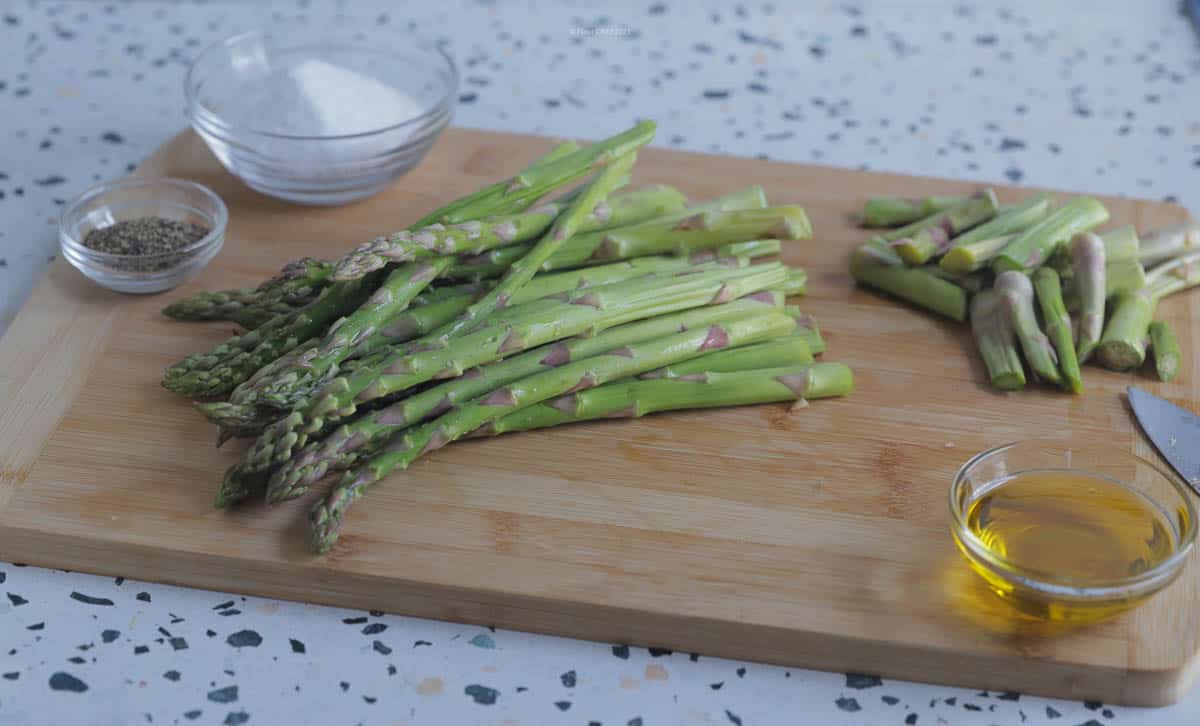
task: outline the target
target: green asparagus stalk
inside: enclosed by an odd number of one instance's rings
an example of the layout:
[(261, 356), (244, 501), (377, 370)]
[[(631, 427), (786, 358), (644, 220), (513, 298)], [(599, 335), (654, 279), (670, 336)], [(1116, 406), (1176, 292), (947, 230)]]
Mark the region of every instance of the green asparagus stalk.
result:
[(786, 313), (792, 316), (797, 322), (797, 327), (795, 334), (803, 338), (813, 355), (820, 355), (826, 351), (826, 343), (821, 335), (817, 321), (812, 316), (805, 313), (797, 306), (787, 304), (784, 309)]
[(391, 271), (381, 286), (354, 312), (331, 325), (321, 340), (320, 344), (295, 365), (257, 384), (258, 391), (257, 402), (282, 408), (295, 404), (293, 392), (300, 388), (309, 389), (315, 382), (322, 381), (359, 346), (398, 313), (407, 309), (412, 299), (450, 266), (454, 262), (454, 257), (442, 256), (406, 263)]
[(801, 268), (790, 268), (787, 280), (779, 289), (787, 296), (801, 296), (807, 294), (807, 282), (808, 278), (805, 270)]
[(999, 298), (1001, 308), (1015, 332), (1031, 369), (1038, 378), (1056, 384), (1061, 384), (1062, 380), (1055, 351), (1047, 337), (1039, 328), (1034, 309), (1034, 290), (1029, 277), (1022, 272), (1009, 270), (997, 275), (994, 289)]
[[(678, 213), (665, 215), (634, 226), (639, 229), (651, 228), (659, 231), (668, 230), (689, 217), (704, 211), (729, 211), (766, 208), (765, 194), (760, 186), (752, 186)], [(453, 280), (478, 280), (502, 275), (515, 262), (533, 249), (531, 243), (501, 248), (473, 257), (464, 258), (447, 272), (446, 278)], [(570, 240), (542, 266), (543, 271), (559, 270), (604, 261), (593, 259), (594, 253), (604, 240), (605, 232), (598, 231), (578, 235)], [(630, 257), (642, 256), (653, 253), (646, 249), (637, 249)], [(696, 246), (684, 252), (699, 252), (712, 247)], [(729, 252), (721, 256), (733, 256), (741, 253)], [(645, 238), (652, 241), (652, 235), (646, 233)]]
[(722, 373), (755, 369), (794, 366), (806, 366), (815, 362), (804, 336), (793, 334), (788, 336), (745, 346), (721, 350), (686, 361), (641, 374), (641, 379), (670, 378), (687, 378), (706, 373)]
[(1086, 363), (1097, 345), (1103, 332), (1106, 294), (1106, 264), (1104, 243), (1096, 234), (1085, 232), (1074, 236), (1069, 244), (1073, 273), (1073, 285), (1080, 302), (1077, 347), (1077, 356), (1080, 363)]
[(963, 275), (985, 269), (990, 261), (1004, 249), (1016, 237), (1016, 233), (990, 237), (968, 243), (952, 246), (939, 261), (939, 268), (948, 273)]
[(987, 272), (983, 271), (966, 274), (959, 274), (948, 272), (938, 265), (930, 264), (917, 268), (937, 278), (951, 282), (972, 294), (978, 293), (990, 285), (991, 277)]
[(1156, 310), (1158, 299), (1147, 287), (1135, 292), (1122, 294), (1118, 296), (1096, 352), (1099, 363), (1112, 370), (1127, 370), (1139, 367), (1144, 362), (1149, 329)]
[(876, 197), (868, 199), (864, 206), (862, 221), (864, 227), (894, 227), (911, 223), (938, 213), (963, 202), (968, 197), (958, 196), (931, 196), (922, 198)]
[(1058, 358), (1058, 363), (1068, 388), (1077, 394), (1082, 392), (1082, 381), (1080, 368), (1075, 348), (1072, 323), (1062, 297), (1061, 281), (1057, 272), (1049, 266), (1043, 266), (1033, 273), (1032, 280), (1041, 311), (1047, 335), (1053, 344)]
[[(340, 280), (354, 279), (390, 263), (401, 262), (429, 254), (444, 255), (478, 254), (492, 249), (530, 240), (542, 235), (569, 204), (571, 197), (561, 200), (545, 203), (519, 213), (452, 225), (435, 225), (413, 231), (405, 231), (372, 240), (339, 259), (333, 277)], [(659, 185), (619, 195), (599, 203), (586, 214), (579, 226), (579, 232), (622, 226), (681, 211), (686, 207), (686, 200), (680, 192), (672, 187)]]
[(215, 291), (203, 291), (174, 302), (163, 309), (163, 314), (180, 321), (232, 321), (248, 330), (252, 330), (279, 314), (286, 314), (311, 301), (318, 290), (313, 290), (314, 295), (303, 298), (296, 298), (292, 301), (268, 299), (255, 289), (243, 288)]
[[(315, 351), (307, 349), (289, 360), (282, 359), (262, 370), (235, 391), (229, 403), (199, 404), (199, 408), (209, 420), (227, 430), (227, 435), (242, 437), (260, 433), (264, 427), (290, 410), (304, 404), (317, 387), (328, 380), (328, 376), (298, 376), (295, 372), (308, 370)], [(514, 306), (498, 318), (503, 319), (511, 316), (523, 304), (585, 288), (654, 275), (668, 275), (689, 270), (713, 269), (717, 266), (731, 268), (748, 266), (752, 258), (746, 256), (716, 258), (711, 267), (699, 266), (684, 257), (641, 257), (611, 264), (537, 276), (514, 297)], [(396, 315), (354, 346), (351, 352), (361, 360), (370, 360), (362, 357), (386, 351), (387, 347), (423, 336), (456, 318), (476, 298), (470, 290), (456, 296), (437, 300), (426, 306), (414, 307)], [(340, 374), (346, 365), (340, 364), (327, 371)]]
[(951, 240), (951, 249), (944, 255), (939, 264), (946, 271), (961, 274), (969, 273), (981, 269), (1005, 247), (998, 240), (1002, 239), (1011, 242), (1012, 236), (1022, 232), (1042, 220), (1050, 213), (1054, 200), (1049, 194), (1038, 194), (1010, 207), (1001, 210), (996, 217)]
[(899, 238), (892, 241), (892, 246), (906, 263), (911, 266), (923, 265), (931, 259), (945, 253), (950, 246), (952, 237), (981, 224), (995, 217), (999, 209), (999, 204), (992, 189), (987, 190), (945, 210), (940, 213), (941, 220), (938, 224), (925, 227), (913, 235)]
[(1026, 381), (1022, 363), (1016, 347), (1015, 335), (1007, 316), (1001, 308), (1000, 295), (993, 290), (985, 290), (971, 300), (971, 325), (974, 338), (986, 366), (991, 384), (996, 389), (1008, 391), (1022, 389)]
[(470, 368), (553, 341), (647, 317), (722, 302), (781, 284), (786, 277), (786, 268), (776, 263), (756, 266), (742, 270), (721, 270), (677, 277), (670, 281), (654, 278), (624, 282), (579, 291), (568, 300), (550, 306), (535, 302), (536, 312), (482, 328), (454, 340), (451, 345), (389, 355), (377, 365), (355, 370), (350, 376), (334, 378), (313, 397), (310, 403), (269, 426), (248, 450), (242, 463), (228, 471), (217, 501), (237, 501), (246, 489), (253, 489), (255, 476), (287, 461), (295, 449), (306, 444), (309, 437), (320, 433), (330, 424), (353, 415), (362, 404), (395, 396), (414, 386), (438, 378), (458, 376)]
[[(1106, 264), (1105, 269), (1105, 298), (1111, 298), (1120, 294), (1130, 292), (1135, 292), (1145, 285), (1145, 272), (1141, 264), (1135, 260), (1124, 261)], [(1069, 311), (1076, 312), (1080, 309), (1081, 301), (1073, 271), (1068, 274), (1059, 273), (1062, 281), (1064, 301)]]
[[(316, 299), (299, 310), (274, 318), (244, 335), (231, 338), (212, 351), (191, 356), (169, 368), (162, 384), (170, 390), (199, 398), (215, 397), (227, 394), (262, 367), (319, 333), (333, 321), (357, 308), (374, 290), (382, 278), (378, 272), (358, 280), (338, 283), (326, 287)], [(644, 137), (644, 129), (635, 133), (628, 132), (589, 148), (565, 154), (561, 148), (538, 160), (500, 190), (494, 185), (437, 210), (416, 223), (413, 227), (423, 227), (436, 222), (453, 223), (504, 212), (514, 212), (526, 205), (519, 193), (511, 195), (505, 190), (535, 190), (541, 195), (554, 187), (585, 175), (594, 165), (611, 161), (608, 155), (622, 149), (626, 143)], [(269, 289), (312, 274), (323, 266), (302, 259), (284, 268), (280, 275), (264, 284)]]
[(1200, 250), (1200, 222), (1191, 221), (1159, 230), (1146, 237), (1140, 245), (1139, 259), (1143, 265), (1149, 267), (1190, 252)]
[(992, 266), (998, 273), (1008, 270), (1029, 271), (1038, 267), (1048, 260), (1057, 248), (1078, 233), (1087, 231), (1108, 221), (1108, 212), (1100, 202), (1090, 197), (1078, 197), (1053, 211), (1039, 222), (1019, 233), (992, 261)]
[(1193, 252), (1167, 261), (1146, 272), (1146, 286), (1136, 292), (1119, 295), (1103, 334), (1097, 353), (1099, 360), (1104, 366), (1114, 370), (1126, 370), (1138, 367), (1144, 362), (1150, 326), (1158, 303), (1162, 298), (1200, 285), (1200, 252)]
[(336, 284), (326, 288), (316, 300), (291, 314), (274, 319), (250, 332), (230, 339), (207, 354), (201, 354), (200, 359), (216, 358), (220, 361), (211, 367), (196, 366), (191, 363), (197, 358), (193, 355), (168, 370), (162, 384), (169, 390), (196, 398), (214, 398), (228, 394), (256, 371), (321, 332), (342, 314), (355, 309), (365, 301), (377, 282), (375, 274), (356, 284)]
[(429, 215), (413, 227), (425, 227), (435, 223), (454, 224), (501, 214), (515, 213), (527, 208), (551, 191), (589, 175), (642, 146), (652, 140), (655, 130), (655, 123), (645, 120), (625, 132), (562, 155), (556, 150), (552, 159), (543, 158), (516, 176), (488, 187)]
[(571, 394), (510, 413), (479, 429), (471, 435), (491, 435), (540, 429), (564, 424), (610, 418), (635, 418), (653, 413), (689, 409), (741, 406), (785, 401), (808, 400), (848, 395), (853, 389), (853, 374), (846, 365), (838, 363), (817, 363), (756, 369), (738, 369), (727, 372), (704, 371), (682, 378), (617, 382)]
[(1200, 283), (1200, 250), (1167, 260), (1148, 270), (1145, 275), (1146, 285), (1155, 297), (1160, 298), (1175, 294), (1193, 287)]
[(1150, 345), (1154, 356), (1156, 372), (1161, 381), (1169, 382), (1175, 379), (1181, 357), (1181, 350), (1177, 339), (1168, 323), (1164, 321), (1155, 321), (1149, 326)]
[[(649, 222), (606, 232), (589, 258), (599, 260), (618, 260), (644, 254), (685, 254), (718, 246), (726, 243), (767, 238), (786, 240), (810, 239), (812, 231), (810, 223), (803, 209), (799, 206), (789, 205), (762, 209), (704, 212), (667, 225)], [(574, 261), (580, 265), (588, 260), (584, 259)]]
[[(1137, 262), (1139, 255), (1139, 240), (1133, 226), (1123, 226), (1097, 235), (1103, 244), (1106, 265), (1124, 264), (1129, 265)], [(1050, 265), (1054, 267), (1063, 281), (1072, 278), (1074, 262), (1070, 243), (1061, 246), (1050, 259)]]
[[(574, 155), (582, 150), (578, 144), (569, 141), (556, 145), (553, 149), (537, 159), (516, 176), (490, 185), (446, 205), (418, 220), (411, 228), (420, 228), (435, 224), (453, 224), (500, 214), (515, 213), (531, 206), (539, 198), (553, 188), (571, 183), (572, 178), (554, 177), (559, 183), (553, 183), (545, 177), (535, 177), (534, 171), (540, 169), (544, 172), (546, 167), (572, 156), (577, 163), (566, 176), (576, 178), (586, 175), (590, 162)], [(592, 151), (605, 151), (604, 147)], [(538, 196), (531, 195), (540, 191)]]
[(883, 241), (874, 239), (859, 247), (852, 256), (850, 271), (855, 280), (861, 284), (881, 290), (960, 322), (966, 320), (968, 295), (964, 289), (923, 269), (906, 267), (896, 253)]
[(437, 336), (446, 340), (462, 335), (477, 322), (497, 310), (508, 306), (514, 294), (527, 284), (547, 260), (562, 247), (564, 242), (575, 234), (593, 208), (607, 199), (608, 195), (625, 182), (636, 160), (636, 152), (631, 151), (603, 169), (581, 195), (575, 198), (555, 220), (550, 229), (525, 256), (514, 262), (495, 287), (480, 300), (474, 303), (455, 321), (435, 332)]
[(335, 543), (347, 508), (372, 486), (396, 468), (405, 469), (425, 453), (438, 449), (507, 414), (553, 398), (651, 370), (713, 350), (747, 343), (783, 334), (795, 325), (791, 317), (774, 312), (620, 347), (605, 354), (576, 361), (518, 380), (448, 412), (428, 423), (407, 430), (383, 452), (347, 473), (326, 498), (315, 507), (311, 516), (313, 549), (320, 553), (328, 552)]
[(561, 341), (473, 369), (471, 373), (445, 382), (342, 425), (322, 440), (310, 442), (276, 470), (268, 482), (267, 497), (269, 501), (281, 501), (299, 496), (329, 472), (347, 469), (366, 456), (372, 455), (394, 434), (503, 386), (531, 375), (624, 346), (655, 339), (685, 330), (691, 330), (764, 313), (780, 306), (782, 297), (770, 294), (758, 294), (726, 304), (709, 306), (635, 322), (609, 329), (594, 336)]

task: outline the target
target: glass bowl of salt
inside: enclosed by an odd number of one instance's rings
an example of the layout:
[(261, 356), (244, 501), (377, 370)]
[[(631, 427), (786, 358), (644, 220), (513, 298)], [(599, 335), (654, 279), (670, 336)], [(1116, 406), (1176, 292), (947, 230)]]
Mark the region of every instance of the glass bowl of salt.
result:
[(424, 156), (450, 120), (457, 95), (458, 75), (453, 61), (441, 49), (404, 41), (385, 48), (372, 48), (355, 39), (339, 40), (335, 33), (316, 42), (294, 41), (257, 31), (237, 35), (208, 48), (192, 63), (185, 80), (187, 112), (194, 128), (225, 167), (253, 189), (284, 200), (313, 205), (338, 205), (373, 195), (413, 168)]

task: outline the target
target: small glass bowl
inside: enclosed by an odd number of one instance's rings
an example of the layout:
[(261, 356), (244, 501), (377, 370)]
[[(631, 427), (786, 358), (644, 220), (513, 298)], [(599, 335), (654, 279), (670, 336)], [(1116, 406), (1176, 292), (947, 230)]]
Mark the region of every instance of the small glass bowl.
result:
[[(457, 99), (458, 73), (452, 59), (440, 49), (402, 38), (383, 48), (369, 48), (351, 34), (333, 27), (317, 41), (296, 40), (289, 34), (250, 32), (232, 37), (205, 49), (189, 68), (185, 81), (187, 112), (193, 126), (225, 168), (255, 190), (284, 200), (313, 205), (338, 205), (373, 195), (413, 168), (424, 156), (450, 120)], [(323, 94), (324, 108), (314, 108), (297, 84), (296, 78), (305, 79), (313, 93)], [(386, 95), (392, 91), (408, 96), (408, 102)]]
[[(1170, 472), (1131, 453), (1110, 446), (1065, 444), (1049, 442), (1023, 441), (999, 446), (979, 453), (965, 463), (957, 473), (950, 489), (951, 534), (973, 570), (984, 579), (992, 592), (1009, 602), (1021, 616), (1043, 621), (1086, 623), (1103, 619), (1132, 608), (1171, 583), (1181, 572), (1195, 543), (1197, 532), (1197, 512), (1188, 486)], [(1058, 472), (1102, 479), (1121, 487), (1158, 509), (1172, 530), (1176, 545), (1173, 552), (1153, 567), (1122, 577), (1083, 585), (1044, 571), (1017, 564), (986, 546), (968, 527), (968, 514), (973, 503), (1020, 473)], [(1079, 489), (1077, 503), (1080, 508), (1103, 505), (1089, 499), (1089, 490)]]
[[(60, 217), (59, 228), (60, 247), (65, 258), (88, 278), (109, 289), (129, 293), (153, 293), (171, 289), (197, 274), (219, 251), (224, 243), (228, 214), (225, 203), (207, 187), (187, 180), (171, 178), (131, 179), (102, 183), (89, 189), (68, 204)], [(185, 248), (173, 252), (153, 255), (126, 255), (105, 253), (84, 246), (83, 240), (92, 230), (109, 226), (121, 221), (153, 216), (197, 224), (209, 228), (208, 234)]]

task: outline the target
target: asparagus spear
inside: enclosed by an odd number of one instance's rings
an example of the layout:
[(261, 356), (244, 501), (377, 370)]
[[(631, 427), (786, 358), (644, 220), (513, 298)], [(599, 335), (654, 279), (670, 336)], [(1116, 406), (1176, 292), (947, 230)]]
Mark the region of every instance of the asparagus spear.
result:
[(286, 314), (311, 301), (319, 290), (312, 289), (313, 294), (306, 297), (296, 297), (289, 300), (272, 299), (251, 288), (242, 288), (214, 291), (203, 291), (171, 303), (162, 310), (164, 315), (182, 321), (232, 321), (250, 331), (279, 314)]
[[(656, 125), (650, 121), (643, 121), (624, 132), (597, 142), (545, 163), (530, 167), (516, 177), (484, 190), (480, 196), (495, 203), (493, 209), (483, 212), (477, 211), (486, 208), (486, 201), (472, 200), (469, 211), (448, 217), (444, 214), (428, 222), (454, 223), (517, 211), (526, 208), (551, 191), (587, 176), (648, 143), (654, 136)], [(595, 205), (588, 204), (588, 211)]]
[(197, 357), (191, 356), (168, 370), (162, 384), (169, 390), (196, 398), (212, 398), (227, 394), (259, 369), (322, 331), (343, 313), (355, 309), (366, 300), (377, 281), (373, 275), (360, 282), (348, 284), (336, 284), (326, 288), (316, 300), (291, 314), (274, 319), (243, 335), (233, 337), (209, 353), (200, 355), (199, 360), (219, 359), (212, 367), (192, 365)]
[(732, 370), (728, 372), (703, 371), (681, 378), (616, 382), (546, 401), (506, 415), (476, 430), (472, 435), (495, 435), (605, 418), (632, 418), (654, 413), (677, 410), (751, 405), (801, 399), (816, 399), (848, 395), (853, 387), (853, 373), (842, 363), (815, 363), (815, 364)]
[[(879, 233), (872, 239), (892, 242), (913, 236), (930, 227), (940, 227), (948, 231), (950, 226), (945, 211), (940, 211), (924, 217), (904, 226)], [(986, 196), (990, 193), (994, 196), (990, 189), (988, 189), (976, 196)]]
[(455, 321), (436, 331), (436, 335), (445, 340), (464, 334), (475, 323), (498, 309), (508, 306), (513, 295), (529, 282), (545, 262), (560, 248), (567, 239), (575, 235), (586, 216), (596, 205), (605, 201), (610, 193), (625, 183), (636, 159), (636, 152), (630, 151), (603, 169), (593, 182), (555, 220), (550, 229), (525, 256), (514, 262), (495, 287), (480, 300), (474, 303)]
[(1070, 242), (1074, 286), (1080, 302), (1077, 353), (1079, 363), (1086, 363), (1098, 343), (1103, 332), (1106, 294), (1105, 265), (1105, 249), (1103, 241), (1095, 234), (1085, 232), (1076, 235)]
[(455, 339), (450, 346), (389, 355), (377, 365), (355, 370), (351, 376), (332, 379), (312, 399), (310, 403), (269, 426), (246, 453), (243, 463), (229, 470), (217, 501), (237, 501), (244, 489), (253, 487), (255, 476), (287, 461), (295, 449), (306, 444), (309, 436), (320, 433), (329, 424), (353, 415), (362, 404), (399, 394), (413, 386), (440, 377), (453, 377), (472, 367), (563, 338), (616, 325), (646, 317), (722, 302), (778, 285), (787, 277), (784, 266), (770, 263), (741, 270), (721, 270), (663, 280), (655, 278), (631, 281), (582, 290), (566, 301), (544, 307), (538, 302), (536, 312), (484, 328)]
[(314, 508), (311, 516), (313, 549), (320, 553), (328, 552), (336, 541), (346, 509), (370, 487), (396, 468), (405, 469), (424, 454), (437, 449), (504, 415), (552, 398), (650, 370), (714, 350), (783, 334), (796, 325), (791, 318), (777, 311), (621, 347), (604, 354), (572, 362), (516, 381), (452, 410), (425, 424), (407, 430), (381, 453), (347, 473), (326, 498)]
[(1154, 356), (1157, 375), (1161, 381), (1170, 382), (1176, 377), (1181, 356), (1181, 350), (1177, 339), (1168, 323), (1164, 321), (1154, 321), (1149, 328), (1150, 345)]
[(804, 336), (793, 334), (788, 336), (750, 345), (722, 350), (642, 374), (638, 377), (643, 379), (668, 378), (688, 378), (707, 373), (722, 373), (745, 370), (791, 366), (806, 366), (815, 362)]
[(955, 243), (938, 262), (939, 268), (948, 273), (962, 275), (981, 270), (1017, 236), (1013, 233), (984, 238), (977, 241), (961, 244)]
[[(355, 279), (389, 263), (406, 261), (423, 255), (478, 254), (485, 251), (533, 239), (543, 234), (568, 205), (572, 197), (548, 202), (518, 213), (452, 225), (437, 225), (378, 238), (360, 246), (340, 259), (334, 272), (334, 279)], [(619, 195), (599, 203), (586, 214), (578, 227), (581, 232), (626, 225), (681, 211), (685, 208), (686, 200), (678, 190), (663, 184)]]
[[(1137, 291), (1145, 285), (1145, 272), (1140, 263), (1135, 260), (1129, 260), (1120, 262), (1105, 264), (1105, 297), (1110, 298), (1123, 293)], [(1075, 312), (1080, 309), (1081, 301), (1077, 284), (1073, 272), (1067, 274), (1059, 273), (1062, 281), (1064, 301), (1069, 311)]]
[(903, 260), (910, 266), (922, 265), (937, 256), (944, 254), (950, 245), (952, 237), (989, 220), (996, 216), (999, 206), (994, 193), (990, 188), (981, 193), (947, 209), (940, 213), (941, 220), (938, 224), (927, 226), (911, 236), (902, 237), (894, 240), (892, 245)]
[(984, 271), (966, 274), (959, 274), (948, 272), (938, 265), (930, 264), (917, 268), (937, 278), (951, 282), (972, 294), (978, 293), (990, 285), (991, 276)]
[(807, 294), (807, 282), (808, 278), (805, 270), (801, 268), (789, 268), (788, 277), (784, 284), (778, 289), (788, 296), (801, 296)]
[(1052, 208), (1053, 198), (1047, 194), (1038, 194), (1010, 207), (1001, 210), (996, 217), (951, 240), (951, 247), (939, 263), (945, 271), (964, 274), (983, 268), (1004, 246), (997, 241), (1002, 238), (1011, 241), (1011, 236), (1022, 232), (1046, 217)]
[[(305, 402), (329, 377), (299, 376), (295, 372), (309, 370), (309, 359), (316, 354), (310, 349), (281, 365), (284, 359), (262, 369), (234, 392), (230, 403), (199, 404), (198, 408), (212, 421), (234, 436), (256, 435), (268, 424)], [(686, 258), (657, 256), (641, 258), (599, 266), (537, 276), (514, 297), (514, 306), (589, 287), (654, 275), (667, 275), (688, 270), (711, 269)], [(393, 317), (352, 348), (352, 354), (372, 366), (381, 361), (361, 357), (386, 352), (386, 347), (425, 335), (457, 317), (474, 300), (474, 293), (465, 289), (461, 294), (435, 301), (425, 306), (412, 308)], [(747, 267), (752, 257), (716, 257), (711, 262), (722, 267)], [(345, 361), (326, 372), (339, 373), (354, 361)], [(757, 252), (770, 253), (774, 247), (765, 244)], [(514, 307), (498, 318), (511, 317)], [(738, 248), (754, 253), (754, 249), (742, 245)]]
[(1200, 249), (1200, 222), (1190, 221), (1178, 225), (1162, 229), (1151, 234), (1143, 240), (1140, 247), (1139, 260), (1145, 266), (1151, 266), (1192, 251)]
[(1057, 272), (1048, 265), (1036, 270), (1031, 277), (1041, 311), (1047, 334), (1052, 343), (1057, 354), (1059, 366), (1068, 387), (1074, 393), (1082, 393), (1082, 382), (1079, 361), (1076, 355), (1071, 319), (1063, 302), (1060, 278)]
[(991, 385), (1000, 390), (1017, 390), (1023, 388), (1026, 382), (1022, 363), (1016, 347), (1015, 336), (1008, 317), (1001, 308), (999, 294), (992, 290), (985, 290), (971, 300), (971, 325), (974, 338), (988, 371)]
[(819, 327), (816, 320), (810, 315), (803, 313), (798, 306), (786, 305), (785, 312), (793, 317), (797, 322), (797, 328), (795, 334), (803, 338), (813, 355), (820, 355), (826, 351), (826, 344), (820, 333)]
[(1026, 358), (1035, 376), (1052, 383), (1061, 384), (1062, 380), (1055, 351), (1050, 342), (1038, 326), (1034, 306), (1034, 293), (1031, 281), (1023, 272), (1005, 271), (998, 274), (993, 288), (999, 297), (1002, 310), (1016, 334)]
[[(705, 211), (727, 211), (766, 208), (765, 194), (760, 186), (752, 186), (678, 213), (665, 215), (634, 226), (639, 229), (651, 228), (659, 231), (668, 230), (690, 216)], [(530, 243), (501, 248), (473, 257), (464, 258), (447, 272), (446, 279), (463, 280), (476, 280), (500, 276), (518, 259), (533, 249)], [(543, 271), (548, 271), (580, 266), (594, 262), (593, 255), (604, 239), (605, 233), (597, 231), (578, 235), (570, 240), (542, 266)], [(645, 249), (637, 249), (630, 257), (640, 256), (652, 253)], [(687, 252), (708, 249), (699, 246)], [(651, 241), (651, 235), (647, 234), (646, 239)]]
[(1153, 268), (1146, 273), (1146, 285), (1137, 292), (1119, 295), (1102, 337), (1097, 353), (1099, 360), (1104, 366), (1114, 370), (1126, 370), (1138, 367), (1144, 362), (1149, 330), (1159, 299), (1190, 288), (1200, 284), (1200, 252), (1194, 252), (1172, 259)]
[(877, 197), (870, 198), (865, 204), (862, 219), (864, 227), (894, 227), (911, 223), (950, 208), (965, 201), (968, 197), (958, 196), (931, 196), (923, 198)]
[(1132, 293), (1125, 293), (1118, 296), (1096, 352), (1100, 363), (1111, 370), (1127, 370), (1139, 367), (1144, 361), (1149, 328), (1154, 316), (1159, 298), (1146, 288)]
[(270, 502), (298, 497), (330, 471), (349, 468), (362, 458), (373, 454), (394, 434), (500, 387), (534, 374), (627, 345), (655, 339), (684, 330), (691, 330), (763, 313), (781, 305), (782, 297), (772, 294), (758, 294), (738, 301), (661, 316), (612, 328), (594, 336), (561, 341), (474, 369), (471, 373), (445, 382), (342, 425), (322, 440), (310, 442), (271, 475), (266, 494)]
[[(552, 189), (566, 184), (586, 174), (591, 164), (590, 160), (574, 156), (582, 149), (574, 142), (564, 142), (537, 159), (516, 176), (487, 186), (434, 211), (413, 224), (411, 228), (422, 228), (436, 223), (453, 224), (496, 215), (517, 212), (529, 207), (539, 198)], [(576, 162), (568, 173), (557, 167), (551, 174), (535, 175), (535, 170), (545, 171), (548, 166), (571, 157)], [(606, 147), (591, 150), (603, 153)]]
[[(1097, 235), (1103, 244), (1106, 265), (1137, 263), (1139, 255), (1139, 241), (1133, 226), (1123, 226)], [(1051, 258), (1049, 264), (1055, 268), (1061, 279), (1066, 280), (1073, 276), (1074, 261), (1070, 243), (1061, 246)]]
[(998, 273), (1008, 270), (1029, 271), (1043, 264), (1059, 246), (1078, 233), (1087, 231), (1107, 221), (1109, 216), (1107, 211), (1099, 201), (1089, 197), (1079, 197), (1073, 199), (1032, 226), (1019, 233), (992, 261), (992, 266)]
[[(274, 318), (245, 335), (231, 338), (210, 352), (190, 356), (166, 370), (163, 383), (168, 389), (196, 397), (215, 397), (228, 393), (262, 367), (318, 333), (334, 320), (358, 307), (372, 292), (382, 278), (376, 273), (358, 280), (336, 283), (325, 288), (315, 300), (295, 312)], [(556, 183), (565, 183), (584, 175), (597, 163), (607, 163), (608, 155), (633, 140), (641, 139), (644, 134), (627, 132), (587, 149), (564, 154), (561, 148), (540, 159), (508, 183), (515, 190), (536, 190), (540, 195), (553, 188)], [(452, 223), (497, 213), (518, 211), (525, 203), (520, 195), (512, 196), (494, 185), (439, 209), (416, 223), (413, 227), (424, 227), (435, 222)], [(265, 284), (268, 288), (312, 273), (315, 267), (305, 259), (285, 267), (280, 275)]]
[(851, 259), (851, 274), (859, 283), (881, 290), (960, 322), (966, 320), (967, 306), (967, 294), (964, 289), (923, 269), (906, 267), (896, 253), (883, 241), (876, 239), (869, 241), (857, 249)]

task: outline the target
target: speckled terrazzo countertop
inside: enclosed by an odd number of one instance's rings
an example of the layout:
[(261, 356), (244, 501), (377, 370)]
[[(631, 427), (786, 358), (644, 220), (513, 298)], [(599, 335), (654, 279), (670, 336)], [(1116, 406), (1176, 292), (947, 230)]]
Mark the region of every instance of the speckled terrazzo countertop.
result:
[[(464, 75), (456, 124), (481, 128), (595, 137), (645, 115), (660, 121), (659, 143), (686, 149), (1177, 200), (1200, 213), (1200, 42), (1173, 0), (1043, 0), (989, 3), (912, 1), (816, 0), (735, 3), (674, 0), (610, 3), (602, 16), (584, 4), (449, 0), (406, 7), (391, 2), (125, 3), (0, 1), (0, 331), (5, 328), (56, 251), (55, 218), (63, 202), (95, 181), (119, 176), (183, 126), (181, 80), (188, 61), (201, 47), (230, 34), (282, 20), (314, 36), (330, 21), (359, 22), (366, 37), (382, 40), (411, 30), (446, 42)], [(781, 668), (619, 645), (591, 643), (39, 569), (0, 563), (0, 723), (641, 724), (1177, 724), (1200, 723), (1200, 690), (1173, 708), (1148, 711)]]

